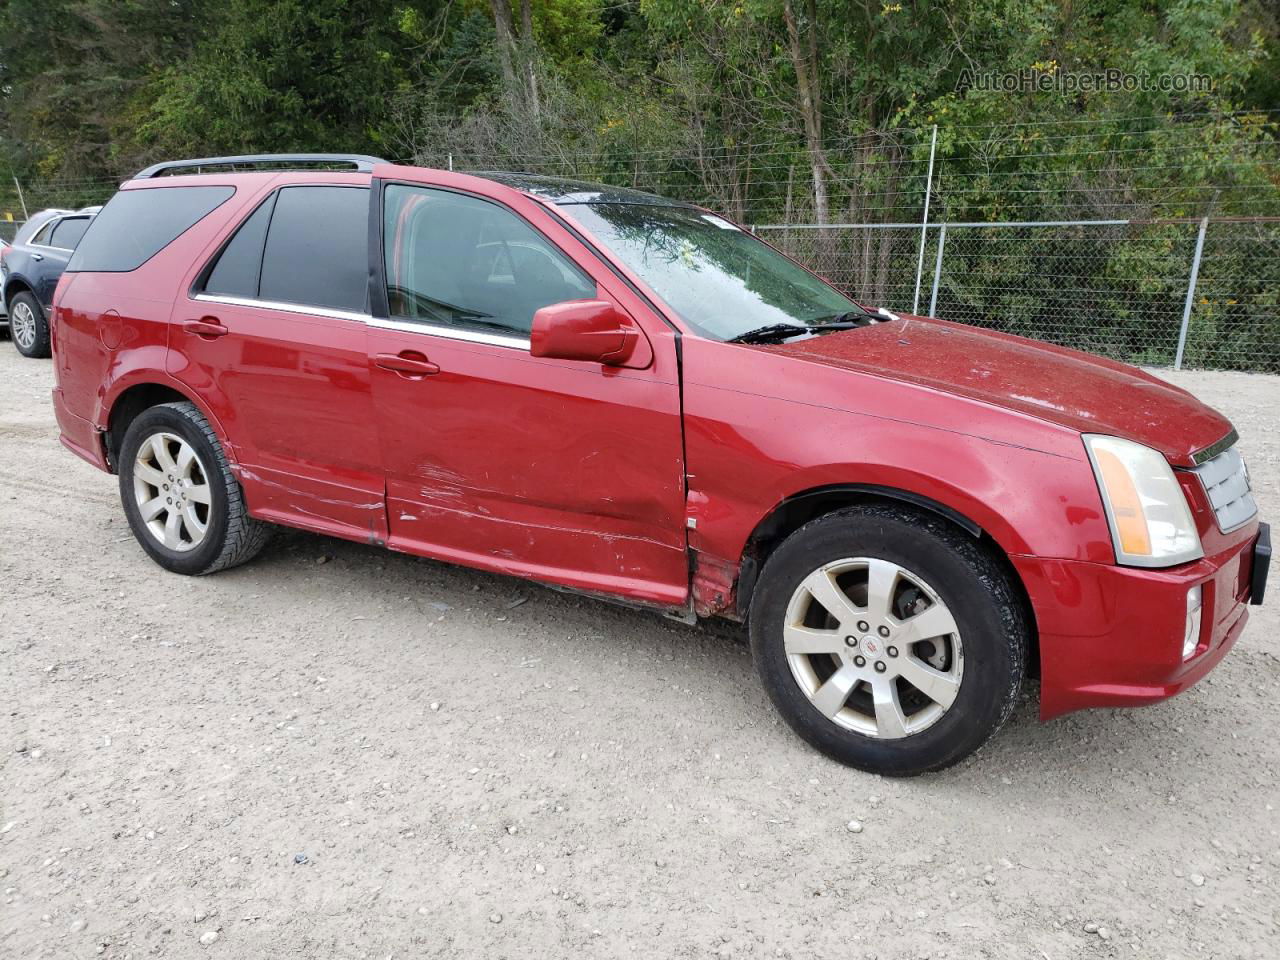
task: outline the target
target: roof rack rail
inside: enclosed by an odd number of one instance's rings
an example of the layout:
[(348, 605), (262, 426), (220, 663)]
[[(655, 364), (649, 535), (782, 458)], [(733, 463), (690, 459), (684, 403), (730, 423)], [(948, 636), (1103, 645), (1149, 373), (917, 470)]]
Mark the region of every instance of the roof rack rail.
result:
[(157, 163), (138, 172), (132, 179), (154, 178), (171, 171), (212, 166), (285, 166), (289, 165), (304, 166), (344, 163), (352, 164), (357, 172), (370, 172), (374, 165), (388, 162), (378, 157), (354, 154), (293, 153), (289, 154), (262, 154), (212, 157)]

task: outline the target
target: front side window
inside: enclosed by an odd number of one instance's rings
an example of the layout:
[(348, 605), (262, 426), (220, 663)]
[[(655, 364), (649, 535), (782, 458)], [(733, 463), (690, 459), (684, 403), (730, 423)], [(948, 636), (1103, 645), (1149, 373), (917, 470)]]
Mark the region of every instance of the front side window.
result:
[(626, 203), (587, 203), (563, 207), (702, 335), (724, 341), (769, 324), (812, 325), (831, 321), (851, 311), (863, 312), (854, 302), (749, 233), (712, 214), (688, 207)]
[(392, 317), (428, 323), (497, 330), (527, 337), (534, 313), (542, 307), (570, 300), (595, 298), (596, 284), (522, 219), (497, 203), (445, 190), (390, 184), (385, 189), (384, 218), (384, 246), (389, 310)]
[(48, 242), (50, 246), (67, 250), (74, 250), (87, 228), (90, 222), (88, 217), (67, 217), (59, 221), (52, 231)]

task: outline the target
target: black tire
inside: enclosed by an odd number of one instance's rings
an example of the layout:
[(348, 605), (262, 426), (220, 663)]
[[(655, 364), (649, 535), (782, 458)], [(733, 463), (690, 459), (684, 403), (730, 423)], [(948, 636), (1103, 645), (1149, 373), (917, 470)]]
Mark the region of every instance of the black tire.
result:
[[(248, 515), (240, 485), (234, 476), (215, 433), (197, 407), (189, 402), (174, 402), (151, 407), (139, 415), (130, 425), (121, 444), (119, 460), (119, 482), (122, 503), (131, 528), (140, 545), (159, 565), (172, 572), (187, 575), (206, 575), (244, 563), (259, 553), (270, 537), (273, 527)], [(143, 520), (134, 492), (134, 467), (139, 450), (152, 436), (161, 433), (175, 435), (190, 445), (207, 473), (205, 477), (210, 489), (206, 531), (201, 543), (186, 551), (172, 550), (154, 536)]]
[[(859, 769), (890, 776), (911, 776), (948, 767), (978, 750), (1010, 716), (1019, 693), (1029, 646), (1029, 627), (1023, 605), (1002, 565), (975, 539), (938, 516), (922, 511), (876, 504), (846, 508), (811, 521), (788, 537), (769, 557), (753, 595), (749, 614), (751, 643), (757, 670), (768, 694), (790, 726), (809, 743), (832, 758)], [(793, 675), (784, 646), (783, 631), (788, 604), (803, 580), (823, 565), (854, 557), (887, 560), (923, 579), (949, 609), (961, 637), (963, 670), (954, 700), (932, 725), (899, 739), (883, 739), (842, 726), (819, 711)]]
[[(9, 331), (15, 347), (21, 355), (30, 358), (48, 358), (51, 354), (49, 326), (45, 313), (35, 296), (29, 292), (23, 291), (14, 295), (12, 299), (7, 305), (9, 316)], [(26, 347), (14, 333), (14, 321), (15, 311), (24, 308), (29, 309), (34, 320), (35, 330), (34, 338)]]

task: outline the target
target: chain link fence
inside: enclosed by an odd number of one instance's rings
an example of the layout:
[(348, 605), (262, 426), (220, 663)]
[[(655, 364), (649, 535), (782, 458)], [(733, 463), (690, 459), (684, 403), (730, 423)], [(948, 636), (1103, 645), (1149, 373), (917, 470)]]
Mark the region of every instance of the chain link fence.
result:
[[(634, 187), (707, 206), (745, 224), (861, 301), (1028, 336), (1134, 363), (1280, 372), (1280, 110), (1261, 113), (1110, 118), (876, 131), (834, 138), (824, 145), (825, 201), (819, 205), (806, 150), (792, 135), (758, 143), (720, 143), (688, 130), (666, 149), (594, 151), (551, 141), (540, 150), (497, 137), (453, 144), (432, 136), (402, 160), (456, 170), (515, 170)], [(76, 208), (108, 200), (120, 179), (103, 176), (32, 181), (0, 178), (0, 239), (11, 240), (25, 215), (47, 207)]]
[[(753, 228), (762, 237), (859, 300), (901, 312), (915, 312), (1029, 337), (1137, 364), (1280, 373), (1280, 219), (1208, 219), (1201, 254), (1193, 283), (1199, 221), (1085, 221), (931, 224), (924, 228), (924, 258), (920, 257), (922, 227), (918, 224), (768, 224)], [(23, 221), (0, 221), (0, 239), (10, 242)]]
[[(755, 227), (758, 234), (858, 299), (899, 311), (913, 311), (1042, 340), (1130, 362), (1161, 366), (1189, 366), (1280, 373), (1280, 219), (1240, 218), (1205, 221), (1201, 256), (1196, 257), (1201, 221), (1066, 221), (912, 224), (774, 224)], [(919, 256), (924, 232), (924, 258)]]

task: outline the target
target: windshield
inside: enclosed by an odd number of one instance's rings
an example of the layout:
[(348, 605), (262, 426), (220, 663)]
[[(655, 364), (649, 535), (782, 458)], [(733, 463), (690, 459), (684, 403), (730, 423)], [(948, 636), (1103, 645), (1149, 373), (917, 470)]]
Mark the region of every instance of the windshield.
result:
[(628, 203), (573, 204), (571, 214), (699, 333), (714, 339), (729, 340), (756, 329), (775, 324), (812, 326), (861, 309), (846, 297), (747, 232), (714, 215), (683, 207)]

